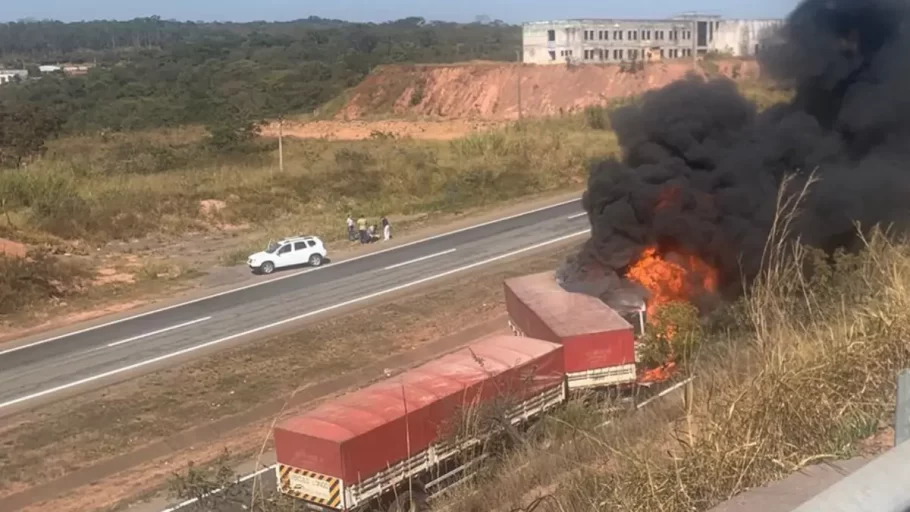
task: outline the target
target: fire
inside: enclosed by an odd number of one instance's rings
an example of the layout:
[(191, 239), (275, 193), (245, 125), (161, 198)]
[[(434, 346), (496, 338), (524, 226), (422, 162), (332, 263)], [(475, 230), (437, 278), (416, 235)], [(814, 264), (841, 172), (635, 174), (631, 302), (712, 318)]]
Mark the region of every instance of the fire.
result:
[(655, 247), (649, 247), (644, 251), (639, 259), (629, 268), (626, 277), (642, 285), (651, 295), (647, 303), (649, 310), (674, 301), (685, 301), (705, 292), (716, 292), (718, 283), (718, 275), (715, 269), (696, 256), (673, 253), (668, 259), (661, 255)]
[[(645, 250), (637, 261), (627, 271), (626, 277), (640, 284), (651, 293), (647, 303), (648, 309), (651, 313), (648, 323), (653, 324), (654, 317), (653, 312), (662, 306), (675, 301), (688, 301), (703, 293), (716, 291), (718, 284), (718, 274), (716, 270), (697, 256), (678, 253), (670, 253), (666, 256), (662, 255), (656, 247), (650, 247)], [(673, 341), (677, 332), (676, 325), (663, 325), (661, 334), (654, 343), (662, 343), (660, 339), (670, 343), (667, 359), (657, 367), (644, 370), (639, 376), (639, 383), (652, 383), (666, 381), (676, 370), (676, 356)]]

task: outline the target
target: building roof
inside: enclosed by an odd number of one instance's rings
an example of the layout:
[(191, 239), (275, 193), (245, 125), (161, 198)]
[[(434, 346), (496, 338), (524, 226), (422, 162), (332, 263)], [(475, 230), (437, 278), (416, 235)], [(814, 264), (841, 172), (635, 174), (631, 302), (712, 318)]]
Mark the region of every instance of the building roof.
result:
[(594, 24), (617, 23), (662, 23), (683, 22), (697, 20), (728, 21), (783, 21), (783, 19), (773, 18), (724, 18), (718, 15), (708, 14), (688, 13), (684, 13), (673, 17), (663, 18), (579, 18), (569, 19), (547, 20), (524, 22), (523, 26), (544, 25), (569, 24)]

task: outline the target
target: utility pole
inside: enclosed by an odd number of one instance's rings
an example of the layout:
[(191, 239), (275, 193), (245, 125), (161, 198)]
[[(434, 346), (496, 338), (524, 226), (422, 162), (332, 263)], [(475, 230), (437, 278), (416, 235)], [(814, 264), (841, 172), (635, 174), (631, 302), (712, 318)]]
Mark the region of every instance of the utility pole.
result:
[(692, 62), (693, 70), (697, 72), (697, 49), (698, 27), (698, 21), (693, 19), (692, 24), (692, 29), (691, 36), (692, 46), (691, 50), (692, 54)]
[(278, 140), (279, 162), (279, 171), (282, 172), (284, 171), (283, 146), (283, 125), (284, 119), (283, 115), (279, 116), (278, 123)]
[(522, 89), (521, 85), (522, 79), (522, 73), (521, 75), (523, 60), (521, 54), (522, 50), (516, 50), (517, 64), (517, 71), (518, 69), (517, 78), (517, 88), (518, 110), (518, 119), (520, 123), (523, 117), (522, 108)]

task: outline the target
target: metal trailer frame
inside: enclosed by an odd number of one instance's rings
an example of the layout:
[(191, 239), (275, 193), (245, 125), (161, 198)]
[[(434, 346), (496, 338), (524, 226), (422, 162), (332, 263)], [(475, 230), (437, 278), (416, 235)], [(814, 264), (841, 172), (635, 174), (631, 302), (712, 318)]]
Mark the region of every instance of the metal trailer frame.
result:
[[(494, 431), (466, 440), (451, 439), (434, 444), (410, 457), (390, 466), (386, 470), (353, 484), (347, 484), (340, 479), (281, 464), (276, 465), (277, 486), (279, 493), (303, 500), (310, 509), (321, 511), (339, 510), (346, 511), (363, 511), (380, 504), (391, 493), (408, 491), (409, 484), (434, 496), (471, 476), (476, 465), (487, 456), (483, 453), (476, 453), (466, 461), (457, 461), (457, 457), (482, 447), (484, 441), (499, 432)], [(565, 381), (525, 400), (511, 409), (508, 414), (511, 425), (519, 425), (565, 402), (569, 398)]]

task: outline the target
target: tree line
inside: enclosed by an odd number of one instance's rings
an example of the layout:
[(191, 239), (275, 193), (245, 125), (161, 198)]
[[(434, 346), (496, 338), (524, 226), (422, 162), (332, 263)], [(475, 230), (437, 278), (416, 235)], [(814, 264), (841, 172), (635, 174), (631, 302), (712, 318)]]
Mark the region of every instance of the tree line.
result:
[(28, 21), (0, 24), (0, 62), (5, 67), (35, 70), (39, 64), (69, 63), (91, 63), (95, 66), (84, 76), (43, 75), (40, 79), (0, 86), (0, 122), (21, 121), (22, 112), (38, 111), (58, 119), (63, 132), (121, 131), (202, 123), (246, 122), (251, 119), (311, 111), (356, 83), (378, 65), (394, 63), (444, 63), (476, 59), (513, 61), (521, 39), (519, 28), (499, 22), (464, 24), (428, 21), (417, 17), (382, 23), (351, 23), (314, 17), (290, 22), (202, 23), (171, 21), (153, 17), (124, 21), (98, 21), (70, 23), (51, 21)]

